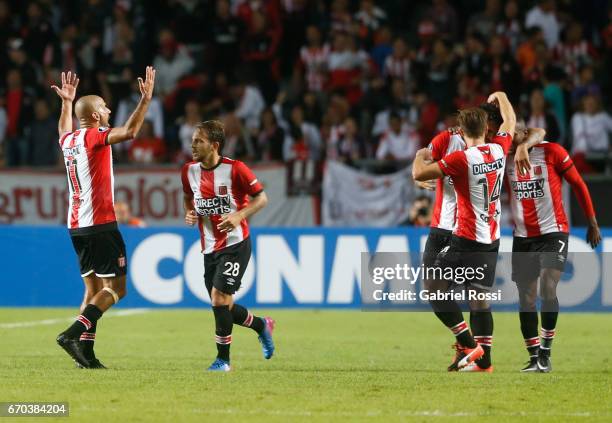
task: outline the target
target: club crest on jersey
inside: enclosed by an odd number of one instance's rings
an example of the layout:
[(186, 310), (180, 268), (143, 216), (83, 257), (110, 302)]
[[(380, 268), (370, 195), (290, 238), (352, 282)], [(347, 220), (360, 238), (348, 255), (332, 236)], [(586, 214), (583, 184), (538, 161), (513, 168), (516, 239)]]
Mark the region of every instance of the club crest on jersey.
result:
[(228, 194), (228, 190), (227, 186), (223, 185), (220, 185), (218, 188), (218, 194), (222, 196), (224, 196)]
[(542, 175), (542, 167), (540, 166), (534, 166), (533, 171), (534, 171), (534, 175)]
[(126, 258), (123, 256), (122, 256), (118, 258), (118, 266), (121, 267), (125, 267), (126, 265)]

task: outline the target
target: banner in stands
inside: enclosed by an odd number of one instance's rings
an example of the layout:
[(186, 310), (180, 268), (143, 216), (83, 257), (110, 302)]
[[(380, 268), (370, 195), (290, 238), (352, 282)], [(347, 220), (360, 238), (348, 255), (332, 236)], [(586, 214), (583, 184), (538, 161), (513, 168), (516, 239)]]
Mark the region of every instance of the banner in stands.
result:
[[(420, 251), (424, 246), (428, 230), (413, 228), (404, 228), (377, 230), (369, 229), (275, 228), (252, 228), (253, 253), (236, 300), (249, 307), (313, 307), (360, 308), (361, 252), (383, 252)], [(128, 295), (119, 303), (120, 307), (207, 307), (210, 302), (203, 283), (203, 263), (197, 231), (193, 228), (121, 228), (128, 250)], [(2, 268), (0, 275), (0, 306), (79, 306), (84, 289), (71, 242), (65, 228), (7, 226), (0, 229), (0, 261)], [(602, 230), (603, 242), (595, 253), (584, 241), (584, 230), (575, 230), (570, 238), (570, 251), (582, 252), (581, 264), (569, 262), (566, 273), (559, 286), (562, 308), (572, 311), (612, 311), (612, 234), (612, 230)], [(503, 303), (507, 310), (515, 310), (518, 299), (515, 283), (502, 278), (497, 285), (504, 292)], [(512, 236), (506, 229), (501, 244), (501, 251), (511, 251)], [(577, 271), (585, 262), (588, 268)]]
[[(0, 224), (55, 225), (64, 225), (67, 213), (67, 183), (65, 173), (60, 170), (43, 171), (29, 170), (1, 170), (0, 175), (2, 182), (0, 189)], [(182, 202), (183, 194), (180, 176), (180, 172), (178, 168), (115, 169), (115, 201), (125, 201), (130, 207), (133, 215), (144, 220), (147, 225), (154, 226), (183, 225), (184, 216)], [(253, 168), (259, 180), (263, 183), (271, 205), (253, 218), (253, 224), (265, 226), (312, 226), (314, 222), (313, 202), (310, 197), (287, 197), (285, 191), (285, 167), (280, 164)]]
[(409, 208), (414, 196), (414, 190), (410, 167), (395, 173), (386, 175), (374, 175), (361, 171), (356, 170), (338, 162), (331, 161), (327, 163), (323, 184), (322, 223), (326, 226), (341, 226), (362, 227), (366, 226), (381, 227), (395, 226), (407, 220), (409, 215)]

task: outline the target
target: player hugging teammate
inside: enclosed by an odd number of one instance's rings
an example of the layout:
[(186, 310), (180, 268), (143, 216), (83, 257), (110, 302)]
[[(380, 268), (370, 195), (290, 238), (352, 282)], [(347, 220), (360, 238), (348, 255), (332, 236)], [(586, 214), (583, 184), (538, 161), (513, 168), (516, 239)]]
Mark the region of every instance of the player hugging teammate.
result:
[[(588, 221), (587, 241), (594, 248), (599, 244), (601, 237), (588, 189), (575, 167), (567, 151), (560, 145), (550, 142), (542, 142), (529, 150), (530, 168), (518, 171), (513, 162), (509, 161), (506, 171), (514, 231), (512, 263), (512, 279), (517, 284), (520, 302), (520, 327), (530, 359), (523, 372), (550, 372), (552, 368), (550, 357), (552, 344), (555, 333), (559, 307), (556, 291), (559, 280), (564, 269), (568, 251), (569, 225), (564, 209), (562, 194), (562, 178), (570, 184)], [(536, 308), (538, 278), (540, 283), (541, 313), (541, 337), (538, 337), (538, 316)], [(527, 135), (524, 125), (520, 123), (516, 131), (515, 142), (519, 142)]]
[(262, 186), (253, 173), (243, 162), (220, 156), (225, 140), (224, 125), (218, 121), (207, 121), (198, 124), (192, 138), (193, 162), (187, 163), (182, 170), (182, 182), (184, 194), (185, 221), (189, 225), (198, 225), (204, 257), (204, 282), (210, 297), (216, 325), (215, 338), (217, 349), (217, 357), (207, 370), (214, 371), (230, 371), (230, 347), (232, 340), (232, 329), (234, 324), (251, 328), (257, 333), (262, 347), (264, 358), (271, 358), (275, 349), (272, 337), (275, 322), (268, 317), (260, 318), (233, 301), (233, 296), (239, 288), (251, 255), (251, 245), (247, 218), (266, 206), (267, 198)]
[[(530, 363), (523, 371), (550, 371), (550, 350), (558, 308), (556, 289), (567, 253), (558, 254), (560, 244), (553, 248), (552, 243), (563, 242), (567, 246), (567, 221), (563, 212), (560, 177), (573, 166), (563, 147), (543, 141), (545, 131), (537, 128), (526, 129), (522, 123), (515, 129), (516, 118), (505, 93), (494, 93), (489, 98), (489, 104), (480, 107), (488, 113), (486, 142), (501, 145), (504, 154), (498, 154), (499, 147), (483, 145), (480, 139), (483, 115), (475, 109), (460, 111), (460, 128), (452, 128), (437, 135), (428, 148), (418, 152), (413, 167), (414, 179), (421, 188), (434, 189), (430, 179), (436, 178), (436, 198), (430, 233), (426, 244), (423, 260), (425, 266), (483, 266), (488, 269), (485, 280), (465, 285), (467, 290), (486, 291), (493, 285), (499, 240), (500, 192), (505, 166), (505, 156), (509, 151), (508, 139), (514, 138), (508, 170), (509, 179), (516, 178), (511, 200), (515, 232), (513, 251), (513, 280), (517, 281), (521, 305), (521, 327), (530, 355)], [(456, 303), (448, 300), (430, 302), (437, 316), (454, 333), (456, 354), (448, 371), (492, 372), (491, 356), (493, 321), (487, 301), (469, 302), (471, 334)], [(530, 175), (543, 175), (540, 151), (555, 150), (557, 154), (547, 154), (545, 158), (556, 172), (556, 177), (542, 198), (547, 197), (556, 206), (527, 204), (528, 214), (517, 215), (523, 201), (533, 204), (534, 198), (524, 195), (524, 187), (544, 187), (542, 180), (532, 181)], [(587, 188), (574, 168), (565, 178), (573, 186), (582, 207), (590, 222), (587, 240), (595, 247), (600, 238)], [(551, 224), (551, 218), (558, 233), (528, 241), (522, 221), (527, 215), (532, 222), (539, 218)], [(537, 315), (535, 307), (538, 276), (540, 278), (543, 307), (542, 349), (537, 334)], [(425, 287), (430, 290), (447, 291), (457, 286), (451, 281), (425, 280)], [(497, 131), (497, 108), (491, 103), (496, 103), (504, 120), (495, 138), (490, 137)], [(532, 266), (523, 266), (523, 253), (531, 253)], [(539, 163), (532, 168), (531, 164), (534, 160)], [(545, 256), (541, 252), (553, 252)], [(536, 236), (547, 233), (539, 231)]]
[[(500, 195), (507, 153), (510, 149), (516, 121), (514, 111), (504, 93), (496, 92), (489, 97), (489, 103), (497, 103), (503, 120), (497, 133), (486, 143), (489, 115), (481, 108), (472, 108), (459, 111), (460, 134), (465, 143), (465, 149), (459, 148), (432, 163), (433, 155), (432, 150), (426, 148), (419, 151), (413, 164), (413, 176), (416, 181), (425, 181), (444, 178), (446, 183), (452, 183), (456, 197), (456, 219), (452, 224), (452, 235), (444, 246), (443, 234), (433, 232), (434, 238), (430, 241), (430, 251), (425, 255), (426, 265), (447, 268), (466, 267), (481, 268), (486, 276), (479, 280), (465, 282), (466, 289), (478, 292), (489, 292), (494, 282), (500, 231)], [(492, 371), (490, 350), (492, 344), (493, 320), (489, 304), (485, 299), (470, 301), (471, 323), (475, 336), (470, 332), (457, 302), (449, 297), (429, 301), (436, 315), (456, 336), (456, 353), (448, 371)], [(425, 283), (430, 291), (447, 291), (456, 287), (455, 282), (447, 280), (430, 280)], [(450, 213), (444, 213), (450, 226)], [(435, 154), (440, 158), (442, 149), (438, 149)], [(436, 255), (431, 249), (441, 248)], [(454, 145), (462, 146), (458, 139)]]

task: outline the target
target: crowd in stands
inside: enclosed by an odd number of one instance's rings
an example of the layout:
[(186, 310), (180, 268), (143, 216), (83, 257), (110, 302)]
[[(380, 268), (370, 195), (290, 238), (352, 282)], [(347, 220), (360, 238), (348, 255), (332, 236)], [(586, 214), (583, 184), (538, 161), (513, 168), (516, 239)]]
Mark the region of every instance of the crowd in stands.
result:
[(491, 91), (504, 90), (528, 125), (546, 129), (548, 139), (566, 145), (583, 171), (601, 171), (588, 160), (593, 153), (608, 153), (612, 119), (609, 115), (612, 73), (612, 8), (607, 0), (455, 0), (407, 1), (387, 0), (0, 0), (0, 146), (3, 166), (55, 166), (60, 158), (56, 145), (59, 102), (48, 86), (58, 82), (61, 70), (74, 70), (80, 78), (79, 94), (99, 93), (112, 108), (111, 125), (123, 125), (139, 98), (136, 79), (151, 62), (157, 70), (156, 94), (137, 139), (114, 149), (117, 163), (158, 164), (183, 162), (191, 157), (191, 136), (197, 121), (216, 118), (224, 120), (227, 134), (226, 155), (254, 162), (333, 159), (351, 163), (363, 159), (408, 160), (441, 129), (454, 124), (455, 110), (483, 103)]

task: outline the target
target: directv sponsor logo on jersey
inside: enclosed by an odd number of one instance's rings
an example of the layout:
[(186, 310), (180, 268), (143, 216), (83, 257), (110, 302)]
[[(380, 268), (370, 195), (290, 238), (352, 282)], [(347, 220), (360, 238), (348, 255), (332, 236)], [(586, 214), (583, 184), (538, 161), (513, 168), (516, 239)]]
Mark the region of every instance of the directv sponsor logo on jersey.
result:
[(231, 204), (229, 196), (217, 196), (210, 198), (195, 198), (195, 206), (196, 210), (199, 215), (209, 216), (214, 215), (221, 215), (231, 213)]
[(81, 154), (81, 145), (75, 145), (74, 147), (70, 148), (65, 148), (62, 150), (63, 152), (64, 157), (73, 157)]
[(474, 175), (484, 174), (487, 173), (499, 170), (504, 168), (505, 164), (505, 158), (503, 157), (492, 162), (488, 163), (481, 163), (472, 165), (472, 170)]
[(512, 181), (512, 188), (514, 192), (515, 198), (519, 201), (523, 199), (536, 199), (544, 197), (544, 193), (545, 179), (535, 179), (537, 180), (521, 181)]

